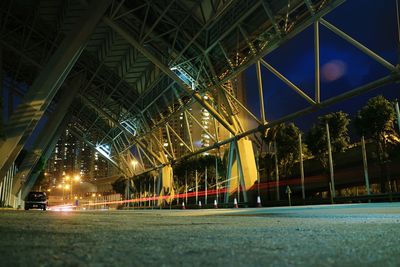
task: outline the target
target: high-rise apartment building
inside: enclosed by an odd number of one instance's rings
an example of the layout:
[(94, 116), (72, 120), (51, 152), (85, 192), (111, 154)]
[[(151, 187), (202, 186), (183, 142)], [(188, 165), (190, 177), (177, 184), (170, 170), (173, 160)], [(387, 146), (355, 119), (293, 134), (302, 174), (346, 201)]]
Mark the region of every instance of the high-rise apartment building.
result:
[(47, 162), (46, 172), (51, 178), (53, 184), (61, 181), (62, 177), (68, 175), (80, 175), (81, 179), (89, 182), (98, 178), (109, 177), (111, 169), (108, 163), (100, 154), (85, 143), (79, 140), (69, 132), (68, 127), (61, 136), (55, 147), (52, 155)]

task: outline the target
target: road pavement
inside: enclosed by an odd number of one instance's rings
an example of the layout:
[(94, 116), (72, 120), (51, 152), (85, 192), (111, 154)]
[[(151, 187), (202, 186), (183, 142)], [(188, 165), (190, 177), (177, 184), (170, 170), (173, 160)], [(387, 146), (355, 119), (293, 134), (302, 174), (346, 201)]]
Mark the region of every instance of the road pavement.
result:
[(0, 210), (0, 266), (211, 266), (400, 266), (400, 203), (380, 203), (373, 204), (339, 205), (246, 209), (183, 210), (87, 211), (60, 212), (52, 211), (20, 211)]

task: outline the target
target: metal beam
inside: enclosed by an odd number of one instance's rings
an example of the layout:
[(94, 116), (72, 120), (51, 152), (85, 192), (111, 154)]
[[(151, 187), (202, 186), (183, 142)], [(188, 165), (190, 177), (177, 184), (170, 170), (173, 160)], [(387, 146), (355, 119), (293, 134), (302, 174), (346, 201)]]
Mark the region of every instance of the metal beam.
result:
[(284, 43), (303, 31), (309, 26), (317, 19), (327, 14), (338, 6), (342, 4), (346, 0), (331, 0), (333, 1), (328, 5), (323, 8), (318, 10), (313, 17), (310, 17), (302, 22), (298, 24), (290, 31), (283, 36), (278, 38), (274, 39), (260, 51), (257, 56), (251, 57), (245, 62), (236, 68), (234, 72), (232, 72), (227, 75), (217, 83), (214, 87), (216, 88), (239, 74), (258, 61), (259, 59), (264, 57), (279, 47)]
[(365, 46), (359, 42), (354, 39), (350, 36), (339, 29), (327, 21), (321, 18), (320, 20), (321, 24), (345, 40), (353, 45), (364, 53), (389, 70), (393, 72), (399, 71), (396, 67), (386, 60)]
[[(84, 137), (79, 134), (75, 129), (71, 128), (69, 130), (73, 136), (74, 135), (77, 138), (85, 143), (91, 148), (95, 150), (96, 150), (96, 146)], [(120, 167), (115, 161), (105, 156), (101, 153), (98, 154), (100, 155), (109, 162), (117, 169), (126, 176), (129, 176), (129, 174), (128, 174), (122, 169)]]
[[(84, 103), (88, 105), (89, 107), (93, 109), (100, 114), (113, 123), (121, 130), (129, 135), (132, 135), (132, 133), (131, 133), (124, 128), (119, 121), (113, 118), (113, 117), (103, 110), (97, 107), (93, 102), (82, 95), (80, 95), (80, 96)], [(136, 138), (135, 142), (139, 144), (142, 148), (152, 155), (155, 159), (161, 163), (163, 163), (162, 162), (159, 157), (150, 151), (148, 151), (144, 145), (138, 140)]]
[(257, 77), (259, 94), (260, 104), (260, 109), (262, 124), (265, 124), (266, 122), (265, 111), (264, 104), (263, 87), (261, 70), (261, 66), (260, 61), (257, 61), (256, 67), (256, 71)]
[(39, 159), (42, 155), (46, 149), (53, 141), (49, 137), (57, 137), (56, 132), (62, 123), (73, 100), (76, 94), (81, 87), (82, 83), (82, 75), (80, 75), (61, 89), (62, 91), (59, 102), (56, 107), (56, 109), (51, 115), (47, 123), (36, 140), (31, 150), (27, 154), (22, 162), (18, 171), (13, 180), (13, 194), (17, 194), (21, 187), (21, 181), (29, 177), (34, 167), (36, 166)]
[(314, 105), (317, 103), (312, 99), (305, 93), (299, 88), (290, 81), (274, 68), (269, 64), (262, 59), (260, 59), (260, 62), (270, 71), (285, 83), (292, 89), (305, 99), (308, 102), (313, 105)]
[(137, 41), (126, 31), (117, 24), (110, 19), (104, 16), (103, 20), (106, 24), (114, 30), (146, 57), (154, 64), (163, 72), (175, 81), (181, 88), (198, 102), (202, 106), (209, 111), (211, 115), (215, 117), (225, 128), (233, 134), (237, 132), (208, 102), (204, 101), (202, 97), (198, 92), (193, 90), (186, 85), (179, 77), (155, 56), (151, 53), (145, 48)]
[(319, 22), (315, 20), (314, 25), (314, 57), (315, 67), (314, 65), (315, 71), (315, 92), (314, 99), (315, 97), (315, 102), (318, 103), (320, 102), (320, 54), (319, 35)]
[[(44, 150), (42, 155), (44, 160), (46, 161), (50, 158), (53, 151), (60, 137), (67, 125), (70, 117), (68, 114), (63, 120), (49, 140), (51, 140), (52, 141), (48, 143), (48, 145)], [(41, 172), (34, 172), (36, 173), (32, 173), (28, 176), (26, 176), (26, 180), (23, 186), (21, 188), (21, 185), (17, 184), (15, 190), (13, 188), (13, 193), (16, 194), (20, 189), (22, 190), (21, 199), (25, 199), (26, 195), (27, 196), (31, 189), (34, 185), (40, 173)]]
[(109, 0), (100, 0), (98, 1), (93, 1), (87, 11), (83, 16), (76, 24), (71, 32), (63, 41), (39, 75), (25, 96), (22, 102), (11, 116), (9, 122), (6, 127), (6, 140), (0, 144), (0, 181), (1, 181), (23, 147), (26, 141), (34, 129), (50, 103), (72, 68), (79, 57), (91, 35), (109, 5)]

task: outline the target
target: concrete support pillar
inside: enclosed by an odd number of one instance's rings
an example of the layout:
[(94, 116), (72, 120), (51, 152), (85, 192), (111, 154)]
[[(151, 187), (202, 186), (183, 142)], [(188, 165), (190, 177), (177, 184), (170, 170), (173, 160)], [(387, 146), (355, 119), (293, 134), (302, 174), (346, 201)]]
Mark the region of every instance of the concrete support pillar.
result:
[(6, 140), (0, 143), (0, 178), (1, 180), (14, 161), (45, 111), (72, 68), (79, 57), (96, 26), (102, 17), (109, 5), (109, 0), (100, 0), (98, 1), (92, 1), (87, 11), (75, 26), (57, 49), (34, 82), (21, 103), (10, 117), (9, 121), (5, 128)]
[[(46, 162), (50, 157), (61, 135), (65, 129), (68, 123), (70, 116), (68, 115), (62, 119), (60, 124), (57, 129), (54, 133), (53, 136), (50, 136), (49, 140), (51, 140), (43, 151), (41, 155), (45, 161)], [(22, 189), (21, 199), (25, 199), (28, 194), (35, 183), (40, 173), (40, 172), (33, 173), (31, 172), (32, 173), (28, 176), (26, 181), (20, 189), (21, 191)], [(20, 191), (16, 188), (14, 192)]]
[(258, 173), (252, 144), (251, 140), (241, 139), (235, 142), (232, 142), (229, 151), (227, 171), (227, 191), (225, 197), (225, 202), (229, 202), (229, 195), (239, 188), (241, 186), (243, 193), (243, 201), (247, 203), (247, 192), (250, 188), (254, 186), (258, 179)]
[(175, 194), (175, 192), (173, 186), (173, 171), (171, 166), (167, 165), (161, 168), (161, 180), (160, 178), (161, 184), (160, 186), (161, 188), (159, 196), (159, 200), (158, 204), (161, 205), (163, 202), (163, 197), (165, 196), (169, 196), (169, 197), (165, 199), (168, 204), (170, 204), (174, 198)]
[(13, 194), (16, 195), (21, 187), (22, 181), (29, 177), (33, 169), (44, 152), (45, 150), (52, 141), (49, 137), (54, 136), (57, 130), (61, 124), (66, 115), (69, 108), (75, 96), (78, 92), (81, 87), (83, 81), (84, 75), (79, 75), (61, 89), (62, 91), (59, 98), (59, 102), (56, 107), (55, 111), (51, 114), (49, 119), (47, 123), (35, 141), (31, 150), (27, 154), (22, 162), (19, 170), (13, 181)]
[(0, 183), (0, 201), (1, 205), (6, 206), (14, 206), (14, 201), (11, 201), (12, 196), (11, 191), (11, 187), (13, 178), (17, 169), (14, 163), (13, 163), (9, 170), (6, 173), (5, 177), (3, 177), (3, 181), (1, 182)]

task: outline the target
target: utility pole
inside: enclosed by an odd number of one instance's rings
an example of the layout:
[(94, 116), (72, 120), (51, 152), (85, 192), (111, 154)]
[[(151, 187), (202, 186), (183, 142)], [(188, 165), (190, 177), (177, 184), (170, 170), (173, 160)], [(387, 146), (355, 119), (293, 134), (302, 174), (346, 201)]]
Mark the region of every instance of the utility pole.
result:
[(399, 104), (397, 100), (396, 99), (395, 106), (396, 114), (399, 131), (400, 134), (400, 113)]
[(215, 176), (216, 182), (216, 200), (218, 204), (219, 193), (218, 182), (218, 156), (216, 155), (220, 155), (218, 154), (220, 153), (216, 154), (215, 161), (215, 168), (216, 178)]
[(185, 202), (187, 206), (188, 202), (187, 204), (188, 199), (188, 194), (187, 189), (188, 191), (187, 178), (187, 169), (185, 172)]
[(367, 194), (370, 195), (370, 191), (369, 178), (368, 171), (367, 156), (366, 151), (364, 135), (363, 137), (362, 135), (361, 140), (362, 152), (363, 164), (365, 180), (366, 190), (367, 190)]
[(335, 187), (334, 178), (333, 160), (332, 155), (332, 151), (330, 137), (329, 125), (327, 121), (326, 124), (327, 139), (328, 151), (329, 164), (330, 172), (330, 177), (331, 187), (330, 185), (331, 190), (332, 198), (336, 197)]
[(301, 178), (302, 194), (302, 199), (305, 200), (305, 193), (304, 176), (304, 171), (303, 160), (302, 143), (302, 136), (300, 132), (299, 135), (299, 161)]
[(207, 205), (208, 196), (207, 185), (207, 165), (205, 168), (205, 205)]
[(195, 184), (196, 182), (195, 191), (196, 189), (195, 193), (196, 201), (196, 205), (198, 202), (198, 174), (196, 169), (195, 172)]
[(275, 140), (274, 143), (274, 150), (275, 166), (276, 184), (276, 196), (278, 201), (280, 200), (279, 183), (279, 172), (278, 161), (278, 157), (277, 144)]
[(127, 179), (126, 182), (125, 193), (126, 203), (126, 207), (130, 206), (129, 205), (129, 201), (128, 203), (129, 197), (129, 179)]

